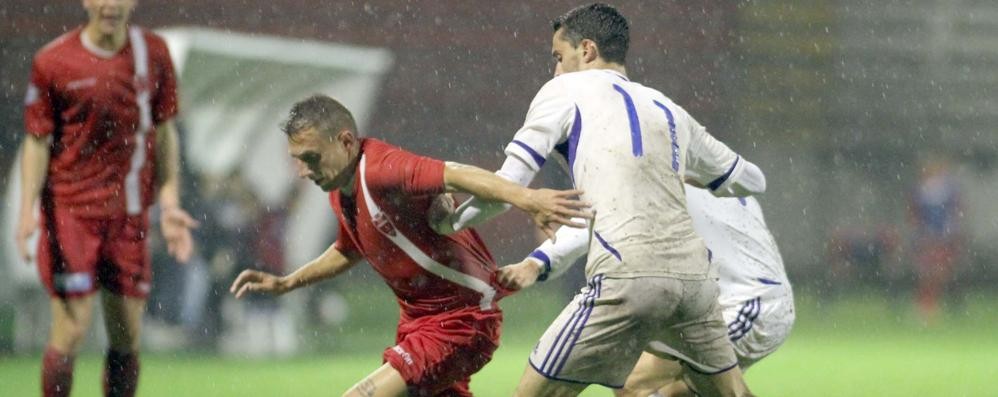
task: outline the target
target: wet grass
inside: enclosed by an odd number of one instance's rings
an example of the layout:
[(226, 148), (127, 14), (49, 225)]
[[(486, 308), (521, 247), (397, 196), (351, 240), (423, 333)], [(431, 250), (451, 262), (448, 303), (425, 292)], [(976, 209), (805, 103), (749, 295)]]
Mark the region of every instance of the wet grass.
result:
[[(911, 313), (906, 302), (889, 302), (876, 293), (856, 294), (836, 302), (827, 302), (803, 293), (798, 299), (798, 323), (789, 341), (778, 352), (751, 369), (746, 377), (756, 394), (764, 396), (905, 396), (910, 395), (995, 396), (998, 376), (998, 306), (994, 295), (981, 295), (970, 298), (959, 309), (951, 309), (935, 325), (925, 326)], [(240, 360), (194, 354), (176, 355), (144, 355), (140, 396), (169, 396), (184, 395), (213, 396), (336, 395), (380, 364), (380, 350), (391, 341), (395, 320), (392, 300), (384, 299), (375, 304), (359, 292), (346, 298), (365, 311), (356, 313), (345, 327), (325, 331), (324, 337), (337, 340), (335, 348), (321, 349), (304, 357), (281, 360)], [(488, 366), (473, 379), (472, 388), (478, 396), (509, 396), (523, 370), (526, 358), (537, 337), (564, 302), (563, 296), (539, 292), (510, 298), (504, 305), (507, 315), (502, 346)], [(34, 356), (0, 357), (0, 395), (23, 396), (38, 395), (38, 358)], [(101, 356), (85, 355), (78, 360), (75, 384), (75, 396), (98, 396)], [(611, 395), (603, 388), (591, 387), (584, 396)], [(316, 345), (330, 342), (318, 337)]]

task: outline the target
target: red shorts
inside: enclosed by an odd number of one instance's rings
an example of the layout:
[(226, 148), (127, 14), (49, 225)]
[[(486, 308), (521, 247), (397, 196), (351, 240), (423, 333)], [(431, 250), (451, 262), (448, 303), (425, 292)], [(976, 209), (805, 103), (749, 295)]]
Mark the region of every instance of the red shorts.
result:
[(409, 396), (471, 396), (469, 386), (470, 376), (478, 371), (491, 360), (493, 353), (498, 347), (502, 317), (501, 311), (482, 312), (477, 306), (418, 318), (413, 320), (400, 322), (397, 334), (396, 345), (385, 350), (382, 358), (400, 373), (408, 386)]
[(89, 295), (102, 287), (115, 294), (143, 298), (149, 294), (151, 276), (151, 259), (147, 248), (148, 214), (144, 212), (140, 215), (109, 219), (91, 219), (78, 217), (66, 210), (56, 209), (42, 210), (37, 263), (41, 280), (52, 297), (76, 297)]

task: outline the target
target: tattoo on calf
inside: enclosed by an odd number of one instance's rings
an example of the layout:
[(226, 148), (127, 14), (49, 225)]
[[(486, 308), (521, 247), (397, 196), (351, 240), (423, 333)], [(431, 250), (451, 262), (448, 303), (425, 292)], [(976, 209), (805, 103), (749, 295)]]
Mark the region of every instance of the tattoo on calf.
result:
[(365, 397), (374, 397), (376, 390), (376, 386), (373, 380), (369, 379), (366, 379), (357, 385), (357, 389), (360, 394)]

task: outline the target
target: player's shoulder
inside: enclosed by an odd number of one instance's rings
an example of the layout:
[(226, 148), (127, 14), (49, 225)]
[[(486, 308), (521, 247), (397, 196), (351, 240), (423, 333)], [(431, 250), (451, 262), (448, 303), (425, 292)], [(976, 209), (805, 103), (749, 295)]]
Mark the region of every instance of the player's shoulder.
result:
[(66, 50), (78, 46), (83, 46), (79, 38), (82, 28), (78, 27), (57, 37), (42, 47), (35, 53), (34, 60), (37, 63), (41, 63), (61, 57)]
[(141, 33), (146, 46), (148, 49), (150, 54), (154, 56), (169, 56), (169, 50), (165, 38), (153, 31), (147, 28), (133, 25), (130, 29), (138, 29)]

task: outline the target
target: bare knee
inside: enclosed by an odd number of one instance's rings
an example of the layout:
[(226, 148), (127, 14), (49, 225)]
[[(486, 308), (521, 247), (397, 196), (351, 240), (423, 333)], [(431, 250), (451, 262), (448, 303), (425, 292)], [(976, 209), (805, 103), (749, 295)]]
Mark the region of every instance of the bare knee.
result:
[(75, 354), (81, 347), (85, 339), (88, 327), (76, 322), (69, 322), (58, 326), (53, 325), (50, 335), (50, 346), (56, 349), (67, 354)]

